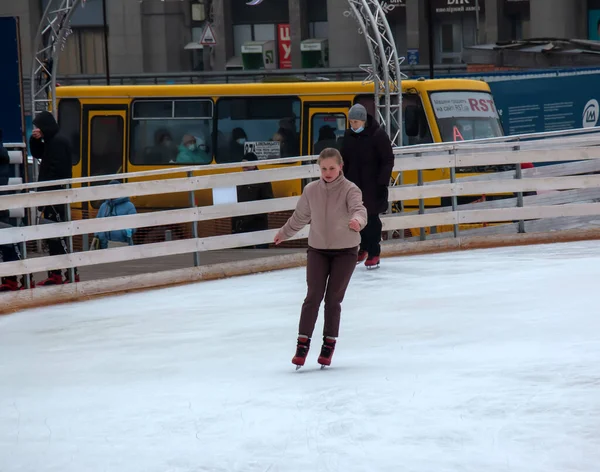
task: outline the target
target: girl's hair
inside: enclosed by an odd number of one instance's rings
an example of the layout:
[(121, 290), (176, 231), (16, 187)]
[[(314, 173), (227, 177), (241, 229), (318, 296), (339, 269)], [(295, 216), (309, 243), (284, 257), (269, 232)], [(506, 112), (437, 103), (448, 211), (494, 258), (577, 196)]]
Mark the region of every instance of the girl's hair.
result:
[(340, 153), (337, 149), (333, 148), (324, 148), (326, 149), (322, 150), (317, 160), (317, 164), (321, 164), (323, 160), (332, 158), (335, 159), (338, 165), (343, 165), (343, 159)]

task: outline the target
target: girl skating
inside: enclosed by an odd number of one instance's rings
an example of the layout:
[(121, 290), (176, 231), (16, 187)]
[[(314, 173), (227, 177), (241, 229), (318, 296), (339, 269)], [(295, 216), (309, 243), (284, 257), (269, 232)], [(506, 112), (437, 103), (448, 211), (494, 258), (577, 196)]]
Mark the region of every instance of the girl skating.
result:
[(367, 212), (363, 204), (361, 191), (357, 186), (345, 178), (342, 171), (343, 161), (339, 152), (333, 148), (327, 148), (321, 152), (317, 162), (322, 173), (319, 181), (312, 182), (306, 186), (293, 214), (273, 239), (276, 245), (290, 238), (303, 228), (306, 224), (310, 223), (307, 257), (307, 294), (301, 309), (296, 354), (291, 361), (299, 368), (304, 365), (309, 349), (321, 302), (325, 298), (325, 313), (323, 343), (318, 361), (323, 366), (330, 365), (339, 331), (342, 301), (356, 265), (359, 244), (361, 240), (360, 231), (365, 227), (367, 220)]

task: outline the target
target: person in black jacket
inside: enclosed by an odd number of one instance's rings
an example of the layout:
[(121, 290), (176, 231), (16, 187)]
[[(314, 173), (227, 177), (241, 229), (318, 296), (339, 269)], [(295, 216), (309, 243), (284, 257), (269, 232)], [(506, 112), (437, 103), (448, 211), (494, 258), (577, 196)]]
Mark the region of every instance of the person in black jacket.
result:
[[(37, 114), (33, 121), (34, 129), (29, 142), (31, 155), (41, 161), (38, 182), (68, 179), (72, 179), (71, 147), (68, 139), (59, 133), (59, 126), (51, 112), (44, 111)], [(66, 222), (66, 205), (50, 205), (43, 208), (43, 218), (52, 222)], [(68, 253), (65, 238), (56, 238), (48, 241), (50, 256)], [(48, 278), (38, 285), (53, 285), (71, 282), (68, 278), (64, 282), (60, 270), (53, 270), (48, 272)], [(60, 186), (44, 187), (43, 190), (56, 190), (61, 188)], [(75, 280), (78, 281), (78, 275)]]
[[(254, 184), (246, 184), (237, 186), (237, 198), (238, 202), (246, 202), (270, 199), (274, 198), (271, 182), (262, 182)], [(248, 215), (232, 218), (232, 234), (259, 231), (268, 229), (268, 214), (258, 214), (256, 215)], [(250, 152), (244, 155), (242, 162), (256, 162), (258, 159), (255, 153)], [(247, 165), (243, 167), (243, 171), (248, 171), (259, 170), (255, 165)], [(260, 249), (268, 248), (268, 244), (255, 246)]]
[(375, 268), (379, 266), (380, 260), (380, 246), (382, 227), (382, 223), (379, 215), (387, 211), (388, 207), (388, 188), (394, 164), (394, 156), (390, 139), (385, 131), (361, 104), (355, 104), (349, 111), (350, 129), (346, 130), (342, 143), (341, 153), (344, 161), (344, 175), (361, 189), (364, 203), (368, 214), (367, 226), (361, 231), (361, 243), (357, 263), (364, 261), (367, 268)]

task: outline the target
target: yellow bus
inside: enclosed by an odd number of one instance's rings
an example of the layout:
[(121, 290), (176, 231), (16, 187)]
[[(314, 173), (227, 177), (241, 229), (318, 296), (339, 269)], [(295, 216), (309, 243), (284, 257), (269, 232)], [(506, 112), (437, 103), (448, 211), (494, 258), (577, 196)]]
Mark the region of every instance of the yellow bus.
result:
[[(96, 86), (63, 86), (57, 88), (58, 118), (62, 130), (73, 142), (73, 177), (142, 171), (195, 164), (240, 162), (247, 151), (254, 151), (261, 161), (260, 168), (271, 168), (267, 159), (317, 154), (325, 146), (340, 146), (342, 137), (348, 126), (347, 111), (354, 103), (362, 103), (374, 117), (373, 83), (317, 81), (319, 82), (220, 84)], [(488, 85), (482, 81), (462, 79), (403, 80), (403, 145), (494, 137), (503, 136), (503, 129)], [(178, 194), (134, 198), (134, 203), (139, 210), (184, 207), (189, 205), (188, 194)], [(301, 195), (302, 181), (273, 182), (274, 195), (278, 197)], [(424, 181), (450, 178), (448, 168), (424, 171)], [(199, 206), (212, 205), (212, 191), (197, 191), (196, 201)], [(417, 172), (405, 172), (404, 183), (417, 183)], [(197, 148), (189, 154), (182, 145), (193, 137)], [(426, 199), (426, 206), (440, 206), (440, 198)], [(85, 210), (97, 207), (98, 202), (91, 202), (80, 209)], [(418, 202), (404, 202), (407, 207), (418, 206)], [(241, 170), (237, 168), (218, 171), (229, 172)], [(195, 175), (216, 171), (197, 171)], [(185, 177), (178, 173), (169, 178)]]

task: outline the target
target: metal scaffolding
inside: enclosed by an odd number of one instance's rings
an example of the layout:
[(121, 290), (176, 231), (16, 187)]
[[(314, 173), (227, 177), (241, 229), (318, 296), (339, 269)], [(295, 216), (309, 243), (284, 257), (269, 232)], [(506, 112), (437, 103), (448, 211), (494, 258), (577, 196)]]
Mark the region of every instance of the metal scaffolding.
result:
[(34, 43), (35, 50), (32, 64), (31, 87), (32, 113), (36, 114), (37, 112), (51, 110), (55, 117), (57, 112), (55, 91), (56, 87), (56, 77), (60, 55), (68, 36), (71, 32), (70, 23), (70, 18), (77, 6), (86, 0), (50, 0), (47, 5), (38, 28)]
[(399, 58), (393, 37), (385, 14), (397, 6), (385, 2), (381, 5), (380, 0), (348, 0), (350, 10), (345, 12), (345, 16), (355, 18), (359, 26), (359, 34), (364, 34), (371, 61), (371, 64), (360, 65), (368, 74), (365, 82), (374, 82), (375, 89), (374, 94), (375, 107), (380, 123), (384, 126), (394, 145), (402, 147), (402, 78), (408, 78), (399, 70), (404, 58)]

